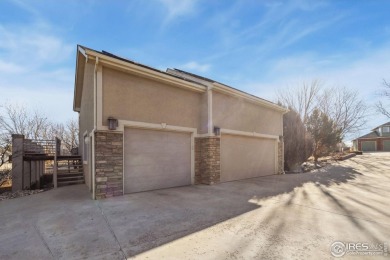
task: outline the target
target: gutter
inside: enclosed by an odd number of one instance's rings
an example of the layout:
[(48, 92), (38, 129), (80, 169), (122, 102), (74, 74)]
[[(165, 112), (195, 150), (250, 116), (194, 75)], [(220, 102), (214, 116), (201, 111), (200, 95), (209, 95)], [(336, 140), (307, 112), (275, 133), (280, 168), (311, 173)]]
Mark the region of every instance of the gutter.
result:
[[(91, 150), (91, 164), (92, 184), (91, 182), (92, 188), (92, 199), (96, 200), (95, 189), (96, 180), (95, 151), (95, 134), (97, 126), (97, 73), (99, 61), (99, 57), (96, 57), (94, 72), (94, 123), (94, 127), (91, 132), (90, 135), (92, 135)], [(88, 55), (87, 58), (88, 60)]]

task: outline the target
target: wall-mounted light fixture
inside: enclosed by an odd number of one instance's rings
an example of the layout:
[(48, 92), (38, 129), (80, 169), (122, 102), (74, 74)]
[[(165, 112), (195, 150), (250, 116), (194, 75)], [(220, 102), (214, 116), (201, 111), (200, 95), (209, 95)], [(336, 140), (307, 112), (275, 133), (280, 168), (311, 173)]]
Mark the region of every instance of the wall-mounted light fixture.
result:
[(220, 135), (220, 127), (215, 126), (214, 129), (214, 133), (217, 137), (218, 136)]
[(116, 130), (116, 129), (118, 126), (118, 120), (112, 117), (109, 117), (108, 120), (108, 126), (109, 130)]

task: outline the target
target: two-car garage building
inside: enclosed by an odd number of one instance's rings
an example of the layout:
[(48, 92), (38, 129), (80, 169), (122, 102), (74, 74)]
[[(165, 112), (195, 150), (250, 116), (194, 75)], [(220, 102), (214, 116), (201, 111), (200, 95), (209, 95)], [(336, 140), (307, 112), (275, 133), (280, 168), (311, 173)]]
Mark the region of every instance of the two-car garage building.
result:
[(273, 103), (206, 78), (176, 69), (160, 71), (105, 52), (100, 52), (78, 45), (76, 72), (74, 110), (79, 112), (80, 136), (80, 152), (83, 156), (85, 180), (95, 199), (131, 193), (194, 184), (211, 184), (275, 174), (283, 172), (283, 114), (288, 110)]

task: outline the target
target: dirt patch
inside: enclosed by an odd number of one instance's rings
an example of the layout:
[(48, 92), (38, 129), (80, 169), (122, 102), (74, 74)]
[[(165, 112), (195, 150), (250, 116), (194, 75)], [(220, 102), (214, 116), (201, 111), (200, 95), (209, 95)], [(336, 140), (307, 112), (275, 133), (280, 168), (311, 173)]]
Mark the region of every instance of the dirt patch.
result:
[(317, 163), (315, 165), (314, 161), (314, 157), (310, 157), (307, 161), (296, 167), (296, 169), (290, 171), (286, 171), (287, 174), (301, 173), (312, 172), (317, 172), (318, 169), (325, 168), (329, 166), (338, 161), (343, 161), (351, 158), (357, 155), (354, 153), (340, 152), (336, 152), (338, 153), (333, 153), (328, 156), (321, 157), (319, 158)]

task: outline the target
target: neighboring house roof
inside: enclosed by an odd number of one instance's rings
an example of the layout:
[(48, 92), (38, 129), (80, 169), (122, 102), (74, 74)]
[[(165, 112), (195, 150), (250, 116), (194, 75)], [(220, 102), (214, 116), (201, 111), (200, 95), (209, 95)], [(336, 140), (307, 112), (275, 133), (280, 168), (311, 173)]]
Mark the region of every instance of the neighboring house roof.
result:
[(174, 70), (181, 72), (182, 75), (176, 75), (168, 72), (171, 70), (163, 71), (137, 62), (118, 56), (106, 51), (98, 51), (79, 45), (77, 46), (76, 67), (74, 101), (74, 111), (80, 111), (82, 90), (83, 85), (82, 72), (84, 70), (85, 62), (79, 62), (79, 57), (83, 56), (87, 61), (89, 57), (95, 59), (97, 63), (99, 59), (111, 64), (115, 63), (119, 63), (124, 66), (129, 66), (130, 70), (144, 76), (150, 76), (151, 78), (155, 78), (159, 77), (165, 81), (178, 86), (184, 86), (194, 90), (204, 92), (208, 88), (201, 82), (197, 81), (183, 75), (187, 74), (193, 77), (198, 78), (211, 83), (216, 88), (222, 89), (232, 94), (241, 96), (250, 100), (259, 102), (263, 105), (284, 113), (285, 113), (289, 110), (272, 102), (231, 87), (213, 80), (196, 75), (191, 73), (176, 69)]
[(381, 125), (374, 128), (372, 131), (374, 131), (381, 127), (386, 126), (390, 126), (390, 122), (388, 122), (386, 123)]
[(379, 137), (379, 135), (376, 131), (372, 131), (374, 132), (371, 132), (356, 139), (369, 138), (375, 138)]
[(380, 125), (376, 127), (369, 133), (365, 135), (359, 137), (353, 140), (353, 141), (359, 139), (376, 138), (380, 137), (380, 136), (377, 130), (381, 127), (386, 126), (390, 126), (390, 122), (387, 122), (387, 123)]

